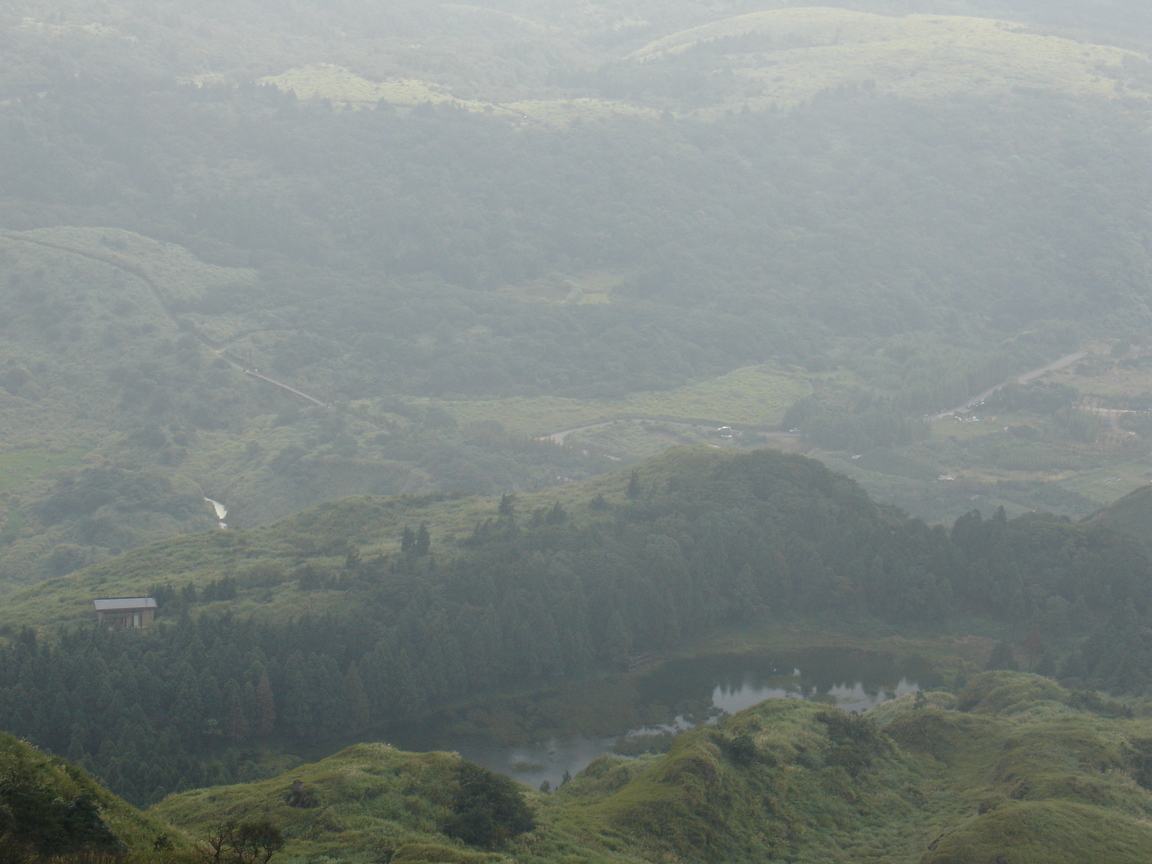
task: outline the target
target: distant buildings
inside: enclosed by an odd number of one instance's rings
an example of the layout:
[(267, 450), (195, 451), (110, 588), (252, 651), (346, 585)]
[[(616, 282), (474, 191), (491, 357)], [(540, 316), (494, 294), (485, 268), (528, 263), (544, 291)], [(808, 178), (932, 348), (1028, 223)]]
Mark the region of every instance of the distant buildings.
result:
[(133, 598), (115, 598), (97, 599), (93, 601), (98, 623), (106, 625), (110, 629), (144, 629), (153, 623), (157, 607), (156, 599), (149, 597), (135, 597)]

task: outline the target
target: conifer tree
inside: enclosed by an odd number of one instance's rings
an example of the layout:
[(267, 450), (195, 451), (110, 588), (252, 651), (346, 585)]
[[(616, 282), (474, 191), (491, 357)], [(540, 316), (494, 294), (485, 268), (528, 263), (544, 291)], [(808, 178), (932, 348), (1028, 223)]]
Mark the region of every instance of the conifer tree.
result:
[(514, 518), (516, 499), (516, 495), (511, 493), (504, 493), (501, 498), (498, 509), (498, 513), (500, 517)]
[(270, 682), (266, 672), (262, 672), (256, 690), (256, 721), (255, 725), (257, 734), (261, 736), (266, 736), (272, 733), (276, 719), (275, 703)]
[(354, 661), (349, 666), (345, 675), (343, 685), (344, 692), (345, 724), (348, 731), (355, 732), (364, 729), (369, 724), (369, 706), (367, 697), (357, 665)]
[(409, 526), (404, 527), (401, 537), (401, 553), (414, 553), (416, 544), (416, 535)]
[(241, 691), (236, 682), (232, 681), (228, 686), (227, 705), (224, 726), (224, 735), (231, 744), (236, 745), (244, 742), (249, 736), (249, 724)]
[(421, 523), (417, 533), (412, 551), (415, 555), (419, 556), (428, 555), (430, 548), (430, 535), (426, 523)]

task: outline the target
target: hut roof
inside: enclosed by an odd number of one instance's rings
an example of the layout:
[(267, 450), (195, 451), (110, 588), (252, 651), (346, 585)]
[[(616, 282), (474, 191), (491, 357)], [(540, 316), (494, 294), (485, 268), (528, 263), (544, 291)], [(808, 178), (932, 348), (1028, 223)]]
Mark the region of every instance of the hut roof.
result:
[(154, 597), (134, 597), (132, 598), (117, 598), (95, 599), (93, 603), (96, 611), (108, 611), (150, 609), (158, 608)]

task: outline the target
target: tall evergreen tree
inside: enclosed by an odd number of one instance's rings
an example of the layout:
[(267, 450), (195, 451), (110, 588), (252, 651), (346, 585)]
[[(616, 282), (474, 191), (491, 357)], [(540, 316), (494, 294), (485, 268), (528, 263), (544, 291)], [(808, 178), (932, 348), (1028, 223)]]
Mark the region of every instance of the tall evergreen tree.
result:
[(428, 554), (430, 550), (430, 535), (426, 523), (421, 523), (416, 536), (412, 551), (416, 556), (423, 556)]
[(255, 730), (258, 735), (263, 736), (270, 735), (274, 729), (277, 716), (274, 697), (269, 678), (266, 672), (262, 672), (256, 688)]
[(349, 732), (358, 732), (368, 726), (370, 717), (368, 700), (357, 665), (354, 661), (349, 665), (343, 680), (344, 718), (344, 725)]

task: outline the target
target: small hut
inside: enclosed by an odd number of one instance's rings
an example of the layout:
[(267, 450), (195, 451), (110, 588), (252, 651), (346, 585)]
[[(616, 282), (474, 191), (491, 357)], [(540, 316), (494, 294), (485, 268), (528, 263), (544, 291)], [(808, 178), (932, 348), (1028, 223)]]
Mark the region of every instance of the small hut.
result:
[(93, 601), (99, 624), (105, 625), (110, 629), (144, 629), (153, 623), (157, 606), (156, 600), (151, 597), (134, 597), (130, 598), (115, 598), (97, 599)]

